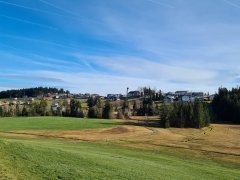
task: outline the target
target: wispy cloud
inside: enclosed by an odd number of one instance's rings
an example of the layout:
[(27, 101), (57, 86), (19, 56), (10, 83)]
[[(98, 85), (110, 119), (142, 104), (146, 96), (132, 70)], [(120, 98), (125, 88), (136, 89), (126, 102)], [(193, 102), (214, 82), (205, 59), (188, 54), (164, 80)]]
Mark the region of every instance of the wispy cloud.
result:
[(172, 5), (164, 2), (163, 1), (151, 0), (146, 0), (148, 1), (155, 4), (169, 8), (174, 8), (176, 7)]
[(24, 9), (33, 11), (43, 13), (54, 15), (61, 16), (66, 16), (64, 15), (53, 12), (45, 10), (35, 8), (31, 7), (18, 4), (14, 3), (12, 3), (4, 1), (0, 1), (1, 5), (2, 4), (18, 7)]
[(77, 47), (74, 47), (69, 45), (69, 46), (55, 42), (48, 40), (44, 40), (36, 38), (32, 38), (21, 36), (12, 35), (6, 34), (0, 34), (0, 37), (4, 37), (14, 39), (26, 41), (29, 41), (37, 43), (46, 44), (59, 47), (70, 49), (75, 49), (76, 51)]
[(58, 6), (54, 4), (44, 0), (38, 0), (41, 2), (47, 5), (59, 10), (70, 15), (76, 16), (77, 15), (68, 10), (64, 8)]
[(13, 74), (0, 74), (0, 78), (8, 79), (13, 80), (18, 80), (31, 81), (46, 82), (53, 82), (51, 83), (56, 82), (54, 83), (59, 82), (64, 82), (61, 79), (48, 77), (44, 77), (33, 75), (29, 76), (25, 75), (24, 74), (22, 71), (21, 73)]
[(103, 23), (99, 21), (98, 21), (88, 18), (80, 16), (79, 13), (76, 12), (75, 14), (75, 11), (71, 11), (63, 7), (57, 5), (53, 3), (51, 3), (45, 0), (38, 0), (42, 3), (46, 5), (62, 12), (63, 13), (68, 14), (68, 16), (67, 17), (72, 19), (73, 20), (78, 21), (82, 21), (94, 23)]
[(224, 0), (224, 2), (236, 8), (239, 8), (240, 10), (240, 3), (238, 4), (232, 1), (228, 0)]
[(46, 28), (52, 30), (59, 30), (55, 27), (39, 23), (33, 22), (34, 21), (29, 21), (27, 20), (14, 17), (12, 17), (0, 14), (0, 17), (6, 18), (16, 21), (32, 25), (37, 26), (42, 28)]
[[(221, 85), (230, 87), (236, 85), (239, 80), (240, 65), (239, 60), (240, 55), (239, 50), (240, 44), (238, 36), (240, 28), (239, 23), (239, 18), (236, 13), (229, 13), (229, 7), (239, 8), (240, 4), (238, 0), (224, 0), (215, 7), (216, 2), (212, 1), (154, 0), (138, 0), (130, 1), (126, 0), (116, 1), (109, 0), (101, 1), (72, 1), (42, 0), (25, 2), (21, 1), (0, 1), (0, 5), (4, 6), (4, 13), (9, 17), (1, 17), (1, 52), (0, 50), (2, 72), (18, 75), (4, 77), (14, 80), (18, 85), (37, 84), (66, 87), (76, 92), (83, 91), (106, 93), (115, 92), (125, 92), (125, 88), (129, 86), (133, 89), (144, 85), (148, 85), (168, 91), (182, 89), (210, 91), (214, 92)], [(29, 35), (27, 27), (15, 22), (20, 22), (33, 25), (41, 28), (32, 28)], [(59, 31), (48, 31), (43, 34), (42, 28), (49, 28), (59, 28)], [(11, 23), (16, 23), (16, 30), (12, 28)], [(29, 78), (32, 74), (38, 74), (35, 78)], [(24, 33), (20, 34), (17, 25)]]

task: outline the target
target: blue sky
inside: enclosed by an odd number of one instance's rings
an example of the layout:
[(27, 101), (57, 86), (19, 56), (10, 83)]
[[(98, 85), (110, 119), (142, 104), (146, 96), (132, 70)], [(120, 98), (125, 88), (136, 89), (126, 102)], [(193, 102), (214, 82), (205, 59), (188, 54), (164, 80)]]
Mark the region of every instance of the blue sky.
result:
[(127, 87), (134, 90), (142, 86), (149, 86), (166, 91), (184, 90), (203, 91), (213, 93), (221, 86), (230, 88), (240, 85), (240, 0), (131, 0), (0, 0), (0, 90), (41, 86), (63, 87), (73, 92), (85, 92), (105, 94), (110, 93), (124, 93)]

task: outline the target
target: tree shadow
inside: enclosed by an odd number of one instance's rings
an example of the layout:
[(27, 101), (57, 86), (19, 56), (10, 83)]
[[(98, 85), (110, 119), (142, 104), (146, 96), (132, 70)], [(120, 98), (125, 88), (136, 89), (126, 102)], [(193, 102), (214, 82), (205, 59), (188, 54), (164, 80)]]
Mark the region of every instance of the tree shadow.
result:
[(139, 126), (146, 127), (162, 127), (161, 125), (161, 121), (159, 120), (145, 120), (144, 121), (142, 120), (137, 121), (137, 120), (132, 121), (134, 120), (130, 120), (122, 123), (125, 125)]

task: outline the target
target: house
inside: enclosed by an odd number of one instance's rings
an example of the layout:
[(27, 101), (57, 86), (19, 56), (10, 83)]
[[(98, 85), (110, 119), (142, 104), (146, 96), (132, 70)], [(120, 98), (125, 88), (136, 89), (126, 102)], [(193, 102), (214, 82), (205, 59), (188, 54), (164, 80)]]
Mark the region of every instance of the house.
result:
[(59, 95), (55, 95), (54, 97), (53, 95), (53, 99), (59, 99), (61, 97)]
[(174, 101), (174, 96), (165, 96), (163, 101), (165, 102), (163, 103), (173, 103)]
[(171, 92), (168, 92), (163, 95), (165, 96), (175, 96), (175, 93)]
[(204, 95), (204, 93), (202, 92), (193, 92), (192, 95), (194, 97), (203, 97)]
[(184, 96), (181, 96), (181, 101), (184, 102), (190, 102), (190, 96), (186, 95), (182, 95)]
[(15, 100), (14, 100), (10, 102), (9, 105), (17, 105), (19, 103)]
[(57, 111), (58, 106), (59, 108), (59, 103), (57, 102), (52, 102), (52, 103), (51, 107), (52, 111)]
[(122, 95), (120, 94), (108, 94), (107, 96), (107, 100), (114, 101), (120, 100), (120, 99)]
[(210, 95), (209, 98), (210, 101), (214, 101), (213, 100), (216, 95), (214, 94), (212, 95)]
[(91, 94), (91, 97), (94, 98), (100, 97), (100, 95), (98, 94)]
[(34, 101), (35, 99), (31, 97), (27, 99), (29, 100), (27, 101)]
[(132, 98), (137, 98), (141, 96), (141, 95), (140, 91), (130, 91), (127, 95), (127, 97)]
[(187, 91), (176, 91), (175, 94), (177, 96), (183, 96), (187, 94), (189, 92)]
[(84, 96), (82, 97), (87, 99), (91, 97), (90, 93), (86, 93), (83, 95)]

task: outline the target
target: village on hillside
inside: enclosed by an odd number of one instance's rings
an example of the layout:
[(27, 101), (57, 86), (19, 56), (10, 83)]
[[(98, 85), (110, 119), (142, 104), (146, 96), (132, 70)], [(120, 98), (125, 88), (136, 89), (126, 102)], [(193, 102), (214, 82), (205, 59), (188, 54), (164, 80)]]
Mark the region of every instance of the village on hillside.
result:
[[(25, 96), (21, 97), (11, 97), (0, 100), (0, 106), (11, 105), (29, 105), (33, 102), (38, 99), (42, 99), (52, 101), (59, 99), (71, 99), (69, 98), (80, 99), (99, 98), (103, 100), (114, 101), (125, 100), (126, 98), (129, 99), (142, 99), (147, 97), (150, 95), (145, 94), (145, 93), (138, 90), (134, 90), (136, 91), (131, 91), (127, 92), (127, 95), (121, 94), (107, 94), (106, 96), (102, 96), (98, 94), (82, 93), (54, 93), (40, 94), (36, 96), (32, 97)], [(164, 93), (160, 91), (154, 91), (155, 94), (152, 96), (155, 96), (157, 100), (161, 101), (164, 103), (185, 102), (194, 102), (195, 98), (201, 101), (212, 101), (215, 95), (216, 94), (209, 95), (209, 93), (200, 92), (182, 91), (170, 92)], [(53, 103), (53, 106), (56, 106), (56, 103)]]

